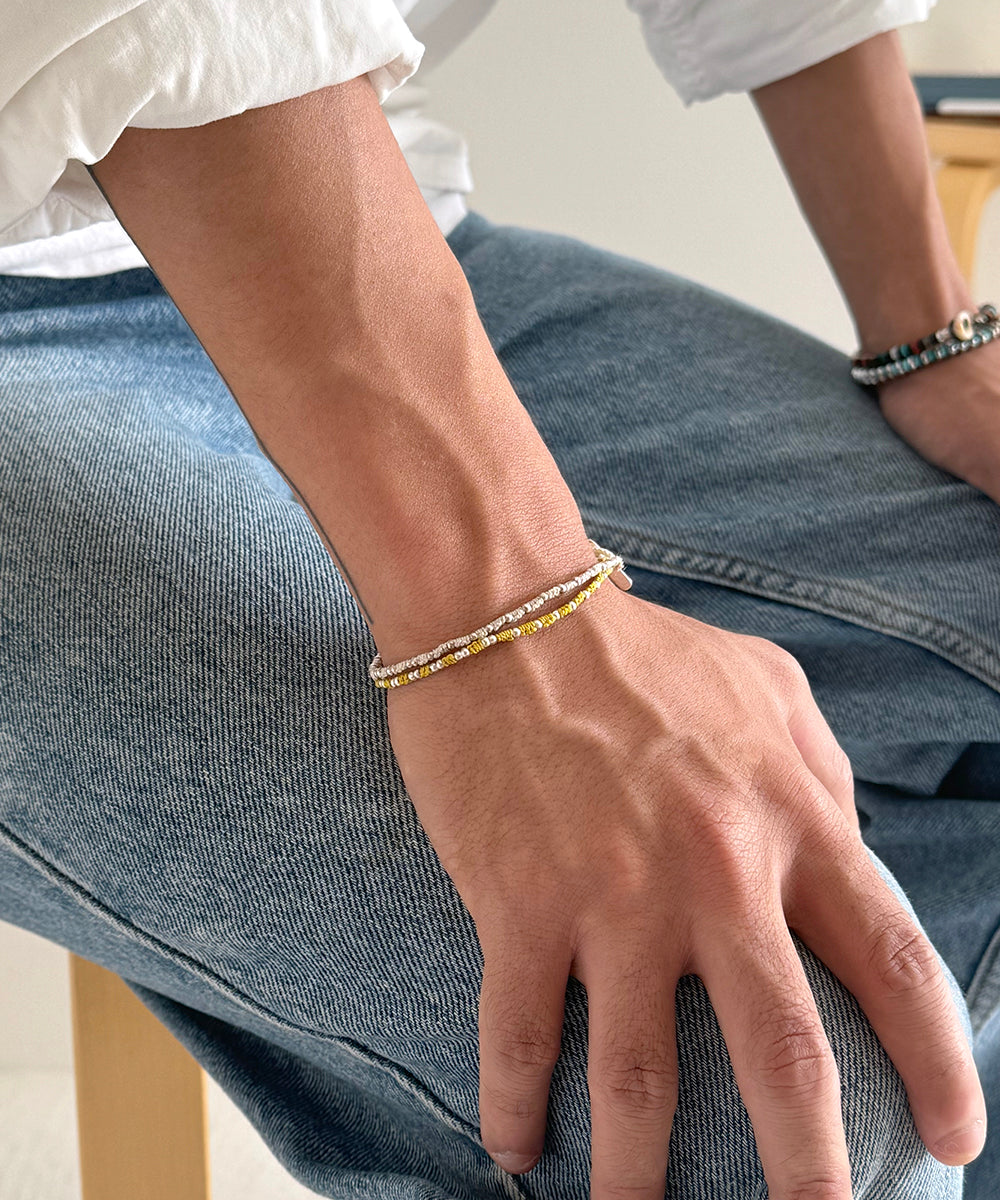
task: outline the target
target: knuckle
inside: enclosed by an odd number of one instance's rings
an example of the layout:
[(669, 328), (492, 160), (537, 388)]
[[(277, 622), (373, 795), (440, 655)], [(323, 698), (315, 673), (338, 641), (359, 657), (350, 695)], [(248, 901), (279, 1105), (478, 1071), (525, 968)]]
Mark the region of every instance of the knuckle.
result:
[(622, 916), (628, 916), (642, 910), (643, 904), (648, 902), (651, 888), (655, 885), (657, 863), (648, 848), (614, 842), (607, 847), (600, 869), (600, 877), (606, 885), (606, 903), (620, 909)]
[(755, 1040), (760, 1053), (754, 1071), (759, 1084), (769, 1090), (791, 1096), (797, 1093), (818, 1091), (839, 1080), (836, 1065), (823, 1034), (809, 1022), (774, 1022), (768, 1021)]
[(852, 764), (848, 755), (837, 742), (833, 742), (831, 749), (829, 763), (830, 771), (845, 788), (854, 788), (854, 776)]
[(786, 678), (792, 690), (797, 693), (802, 692), (812, 695), (812, 688), (806, 671), (799, 659), (789, 652), (785, 652), (785, 657), (782, 663)]
[(887, 990), (896, 995), (905, 995), (925, 990), (936, 981), (938, 973), (937, 962), (929, 943), (909, 921), (903, 918), (895, 918), (884, 922), (874, 932), (869, 951), (869, 962), (878, 979)]
[(495, 1117), (512, 1118), (518, 1121), (527, 1121), (536, 1116), (540, 1106), (531, 1097), (525, 1096), (508, 1087), (502, 1086), (483, 1078), (480, 1085), (480, 1101), (481, 1109), (487, 1110)]
[(646, 1200), (650, 1197), (660, 1195), (663, 1189), (658, 1185), (655, 1189), (648, 1183), (628, 1183), (621, 1180), (604, 1184), (597, 1193), (605, 1200)]
[(759, 657), (775, 675), (787, 683), (799, 685), (807, 679), (806, 673), (799, 660), (791, 653), (778, 644), (764, 637), (749, 634)]
[(597, 1072), (592, 1085), (613, 1108), (626, 1110), (631, 1114), (654, 1113), (659, 1114), (675, 1105), (678, 1082), (676, 1068), (662, 1060), (658, 1061), (647, 1056), (635, 1055), (604, 1063)]
[(781, 814), (785, 830), (794, 830), (799, 837), (806, 840), (815, 847), (831, 834), (829, 789), (819, 781), (816, 775), (802, 763), (785, 762), (774, 766), (772, 771), (770, 795)]
[(771, 791), (778, 799), (784, 810), (790, 808), (813, 812), (815, 800), (820, 793), (820, 787), (812, 771), (801, 762), (786, 760), (773, 765), (770, 780)]
[(552, 1069), (558, 1057), (560, 1048), (559, 1040), (552, 1034), (536, 1026), (521, 1024), (514, 1026), (495, 1026), (489, 1033), (494, 1054), (502, 1071), (513, 1076), (533, 1075)]
[(783, 1193), (790, 1200), (851, 1200), (851, 1182), (849, 1174), (844, 1175), (832, 1175), (793, 1185)]

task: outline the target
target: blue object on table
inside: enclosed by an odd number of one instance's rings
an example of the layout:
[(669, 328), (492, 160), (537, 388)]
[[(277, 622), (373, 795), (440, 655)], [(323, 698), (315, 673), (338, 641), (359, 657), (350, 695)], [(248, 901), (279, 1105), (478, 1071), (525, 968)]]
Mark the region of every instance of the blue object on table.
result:
[(1000, 116), (1000, 76), (970, 75), (957, 76), (937, 75), (914, 75), (913, 81), (925, 115), (982, 117), (987, 116)]

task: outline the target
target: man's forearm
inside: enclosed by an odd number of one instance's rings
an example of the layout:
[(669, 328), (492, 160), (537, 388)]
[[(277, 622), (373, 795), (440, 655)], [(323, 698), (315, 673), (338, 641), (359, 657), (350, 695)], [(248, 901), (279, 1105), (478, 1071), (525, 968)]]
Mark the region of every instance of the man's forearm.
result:
[(128, 128), (92, 174), (228, 384), (263, 449), (295, 490), (364, 611), (385, 661), (416, 653), (479, 623), (593, 561), (577, 507), (550, 454), (492, 351), (466, 280), (426, 206), (366, 76), (344, 84), (196, 128), (157, 130)]
[(951, 250), (932, 175), (919, 103), (912, 86), (898, 36), (894, 31), (877, 36), (827, 60), (751, 93), (808, 219), (836, 275), (853, 314), (863, 350), (874, 353), (939, 327), (972, 301)]

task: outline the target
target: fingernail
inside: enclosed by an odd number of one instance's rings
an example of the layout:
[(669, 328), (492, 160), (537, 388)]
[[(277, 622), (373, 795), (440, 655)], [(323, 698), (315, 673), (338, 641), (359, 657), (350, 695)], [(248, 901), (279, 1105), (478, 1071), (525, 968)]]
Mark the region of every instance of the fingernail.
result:
[(978, 1120), (949, 1135), (937, 1144), (937, 1152), (943, 1156), (950, 1157), (968, 1158), (977, 1155), (982, 1149), (985, 1139), (985, 1123), (983, 1119)]
[(527, 1156), (519, 1152), (509, 1151), (505, 1152), (498, 1152), (491, 1155), (495, 1162), (505, 1171), (512, 1174), (519, 1174), (527, 1172), (537, 1163), (539, 1156)]

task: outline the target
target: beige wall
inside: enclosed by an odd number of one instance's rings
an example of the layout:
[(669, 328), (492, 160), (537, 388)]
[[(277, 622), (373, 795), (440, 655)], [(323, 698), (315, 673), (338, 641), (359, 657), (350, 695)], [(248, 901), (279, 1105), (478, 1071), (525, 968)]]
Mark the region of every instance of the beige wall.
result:
[[(847, 351), (853, 348), (853, 329), (838, 290), (796, 203), (747, 96), (729, 95), (684, 109), (646, 51), (638, 18), (623, 4), (600, 0), (500, 0), (484, 23), (425, 81), (431, 93), (431, 114), (463, 132), (470, 143), (475, 190), (469, 203), (492, 219), (565, 233), (697, 279), (795, 323)], [(941, 0), (929, 23), (905, 31), (913, 67), (927, 72), (1000, 71), (1000, 4), (995, 0)], [(1000, 202), (990, 210), (980, 258), (983, 298), (1000, 292)]]
[[(501, 0), (482, 26), (438, 70), (423, 80), (431, 91), (431, 114), (466, 133), (477, 187), (470, 203), (492, 219), (567, 233), (691, 276), (794, 322), (848, 351), (852, 348), (851, 324), (829, 272), (803, 221), (747, 98), (733, 95), (685, 111), (658, 72), (644, 47), (638, 19), (618, 0)], [(65, 956), (59, 949), (0, 924), (0, 1065), (57, 1065), (67, 1061)], [(915, 70), (1000, 72), (1000, 4), (995, 0), (941, 0), (930, 23), (907, 31), (907, 45)], [(1000, 200), (993, 199), (981, 245), (978, 297), (1000, 298)]]

